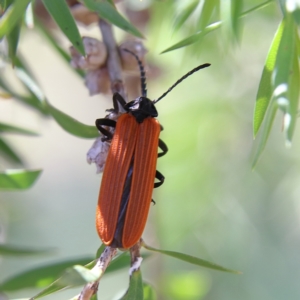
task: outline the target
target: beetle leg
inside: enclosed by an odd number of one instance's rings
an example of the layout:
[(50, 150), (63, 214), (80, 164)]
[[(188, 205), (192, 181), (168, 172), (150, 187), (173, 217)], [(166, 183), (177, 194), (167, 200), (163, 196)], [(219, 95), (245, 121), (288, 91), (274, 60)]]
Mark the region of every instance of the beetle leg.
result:
[(159, 182), (155, 182), (154, 184), (154, 188), (156, 188), (162, 185), (164, 182), (165, 177), (158, 171), (156, 170), (155, 178), (159, 180)]
[(113, 94), (113, 101), (114, 111), (118, 113), (119, 112), (119, 108), (118, 103), (124, 108), (125, 104), (126, 106), (126, 101), (124, 99), (120, 94), (116, 92), (116, 93)]
[(151, 200), (151, 201), (153, 204), (154, 206), (156, 203), (152, 198)]
[(109, 119), (103, 118), (105, 119), (97, 119), (95, 122), (96, 126), (100, 132), (104, 135), (104, 140), (111, 140), (113, 136), (113, 134), (102, 126), (116, 127), (116, 121)]
[(163, 151), (159, 153), (158, 152), (158, 157), (164, 156), (168, 151), (168, 148), (166, 144), (160, 139), (159, 138), (159, 142), (158, 144), (159, 148)]

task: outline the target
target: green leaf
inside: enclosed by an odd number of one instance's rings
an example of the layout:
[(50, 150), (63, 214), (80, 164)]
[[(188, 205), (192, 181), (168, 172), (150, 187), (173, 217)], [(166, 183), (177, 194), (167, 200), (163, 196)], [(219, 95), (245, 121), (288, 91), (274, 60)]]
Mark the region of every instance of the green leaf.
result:
[(87, 8), (98, 13), (100, 17), (104, 19), (122, 29), (125, 31), (130, 33), (138, 37), (143, 38), (143, 35), (129, 22), (120, 14), (119, 13), (114, 6), (109, 3), (109, 2), (101, 0), (84, 0), (84, 2)]
[[(294, 51), (293, 60), (292, 72), (292, 76), (290, 76), (289, 85), (288, 97), (290, 104), (288, 107), (288, 111), (286, 116), (284, 116), (284, 121), (288, 116), (288, 119), (290, 115), (290, 121), (288, 122), (284, 122), (284, 124), (288, 123), (288, 128), (284, 127), (284, 128), (286, 132), (286, 143), (288, 147), (291, 142), (294, 131), (296, 124), (298, 112), (299, 102), (299, 81), (300, 83), (299, 65), (297, 55), (298, 51)], [(299, 37), (295, 31), (295, 37), (297, 41), (296, 47), (299, 48), (300, 40), (299, 42)]]
[[(207, 34), (221, 27), (222, 23), (222, 21), (218, 21), (216, 22), (211, 24), (207, 26), (202, 30), (199, 31), (192, 35), (187, 38), (184, 39), (161, 52), (161, 53), (165, 53), (170, 51), (190, 45), (199, 41)], [(269, 0), (256, 6), (240, 14), (239, 17), (243, 17), (247, 16), (250, 12), (256, 11), (265, 7), (271, 3), (273, 2), (273, 0)]]
[[(1, 284), (0, 285), (0, 290), (5, 291), (12, 291), (21, 289), (26, 288), (41, 288), (47, 286), (58, 278), (64, 270), (77, 264), (84, 265), (90, 261), (94, 259), (90, 257), (88, 258), (76, 259), (70, 260), (66, 260), (58, 263), (54, 263), (47, 265), (39, 267), (34, 268), (30, 270), (23, 272), (15, 276), (8, 279)], [(63, 287), (58, 284), (54, 288), (54, 283), (51, 288), (54, 290), (57, 288), (62, 289)], [(47, 290), (50, 291), (50, 288)]]
[(80, 265), (75, 265), (70, 268), (66, 269), (64, 273), (60, 279), (60, 284), (67, 286), (76, 286), (85, 285), (86, 283), (93, 282), (99, 279), (100, 275), (101, 275), (100, 272), (95, 272), (88, 269)]
[(26, 65), (25, 61), (19, 57), (17, 57), (15, 61), (15, 72), (17, 76), (20, 80), (24, 86), (31, 95), (36, 98), (36, 102), (42, 105), (43, 107), (45, 104), (46, 98), (42, 90), (39, 86), (32, 73), (28, 67)]
[(198, 33), (192, 35), (187, 38), (184, 39), (168, 48), (161, 52), (162, 53), (164, 53), (177, 49), (187, 46), (199, 41), (199, 40), (207, 34), (221, 27), (221, 22), (219, 21), (207, 26), (204, 30), (200, 31), (196, 32)]
[(18, 127), (11, 125), (10, 125), (3, 123), (0, 122), (0, 132), (14, 133), (19, 134), (30, 135), (35, 136), (38, 134), (34, 132), (29, 130)]
[[(124, 267), (129, 266), (130, 262), (130, 257), (129, 257), (127, 252), (125, 252), (113, 259), (109, 266), (106, 270), (105, 274), (119, 270)], [(40, 298), (58, 291), (64, 289), (71, 287), (70, 285), (67, 285), (63, 283), (64, 279), (63, 280), (64, 274), (63, 276), (59, 278), (53, 282), (41, 292), (34, 296), (34, 299)], [(84, 265), (86, 268), (91, 269), (95, 266), (97, 260), (94, 260), (89, 263)], [(70, 265), (65, 268), (61, 269), (60, 272), (61, 273), (68, 267), (73, 267)], [(73, 265), (83, 264), (85, 263), (75, 262)], [(53, 276), (52, 281), (58, 277), (59, 276)], [(48, 285), (50, 281), (47, 281)], [(47, 273), (45, 273), (46, 277)]]
[(192, 2), (180, 12), (180, 14), (176, 17), (174, 25), (174, 30), (176, 31), (181, 27), (194, 11), (197, 7), (199, 5), (199, 1), (197, 0), (196, 0)]
[[(283, 31), (278, 49), (275, 66), (274, 71), (275, 78), (274, 79), (274, 86), (275, 90), (283, 84), (288, 86), (288, 82), (291, 75), (293, 58), (293, 54), (295, 50), (295, 33), (294, 24), (293, 20), (289, 14), (283, 21)], [(286, 94), (284, 92), (279, 94), (275, 91), (275, 97), (281, 97)]]
[(143, 294), (143, 284), (142, 280), (141, 271), (139, 270), (135, 271), (134, 271), (130, 278), (130, 283), (129, 288), (126, 293), (121, 299), (122, 300), (140, 300), (144, 299)]
[(19, 190), (26, 189), (32, 186), (39, 176), (41, 172), (41, 170), (30, 171), (21, 169), (15, 169), (17, 170), (10, 169), (12, 170), (7, 170), (3, 173), (0, 173), (0, 189), (13, 190)]
[(254, 136), (255, 138), (260, 128), (264, 118), (272, 96), (273, 92), (272, 80), (272, 76), (275, 66), (276, 59), (279, 46), (282, 37), (284, 26), (283, 20), (279, 26), (270, 47), (264, 67), (257, 94), (255, 108), (254, 113), (253, 128)]
[(22, 164), (23, 164), (22, 160), (8, 144), (0, 137), (0, 153), (1, 153), (7, 157), (10, 160), (15, 163)]
[(235, 1), (236, 0), (232, 0), (230, 1), (221, 1), (220, 3), (220, 7), (222, 23), (222, 27), (224, 34), (226, 40), (237, 41), (239, 40), (239, 36), (240, 22), (241, 12), (243, 4), (243, 0)]
[(92, 126), (86, 125), (78, 121), (57, 109), (48, 103), (47, 104), (47, 108), (49, 112), (60, 126), (66, 131), (71, 134), (79, 137), (86, 138), (94, 138), (99, 137), (99, 134), (97, 129), (96, 126)]
[(201, 13), (198, 20), (199, 26), (198, 26), (201, 31), (206, 27), (207, 27), (210, 20), (212, 16), (212, 14), (214, 10), (217, 6), (219, 2), (218, 0), (205, 0), (202, 8)]
[(243, 2), (243, 0), (238, 1), (232, 0), (231, 1), (231, 13), (232, 17), (231, 21), (232, 27), (232, 31), (236, 40), (239, 40), (240, 36), (239, 37), (241, 30), (240, 17), (242, 12)]
[(10, 32), (10, 33), (7, 34), (6, 37), (8, 44), (8, 51), (9, 57), (13, 66), (15, 63), (16, 55), (19, 39), (20, 32), (21, 28), (21, 22), (18, 22)]
[(164, 254), (178, 259), (192, 264), (212, 269), (236, 274), (241, 274), (241, 272), (225, 268), (221, 266), (211, 262), (192, 256), (177, 252), (164, 250), (156, 249), (145, 244), (143, 244), (143, 248), (144, 247), (148, 250)]
[(253, 156), (254, 156), (252, 165), (252, 169), (254, 168), (260, 156), (264, 149), (272, 127), (277, 110), (278, 106), (277, 102), (272, 99), (272, 100), (267, 110), (265, 118), (265, 124), (262, 130), (261, 136), (257, 147), (255, 151)]
[(157, 296), (155, 291), (153, 287), (149, 284), (144, 282), (143, 285), (143, 290), (144, 300), (157, 300)]
[(42, 254), (46, 254), (51, 252), (53, 250), (45, 249), (35, 249), (23, 248), (10, 245), (0, 244), (0, 255), (13, 256), (35, 255)]
[(20, 1), (16, 1), (11, 5), (8, 8), (5, 13), (0, 20), (0, 39), (1, 39), (12, 31), (16, 25), (21, 19), (25, 12), (28, 5), (32, 0), (24, 0)]
[[(37, 110), (44, 115), (48, 115), (49, 113), (47, 112), (43, 103), (39, 101), (36, 96), (32, 94), (31, 96), (22, 96), (20, 95), (16, 92), (5, 82), (5, 78), (1, 77), (1, 71), (0, 73), (0, 86), (5, 92), (9, 94), (15, 99)], [(17, 64), (17, 60), (16, 58), (16, 62)]]
[(76, 24), (67, 4), (66, 1), (56, 0), (42, 0), (44, 4), (48, 11), (62, 31), (66, 36), (75, 48), (83, 55), (85, 54), (83, 43), (79, 32)]

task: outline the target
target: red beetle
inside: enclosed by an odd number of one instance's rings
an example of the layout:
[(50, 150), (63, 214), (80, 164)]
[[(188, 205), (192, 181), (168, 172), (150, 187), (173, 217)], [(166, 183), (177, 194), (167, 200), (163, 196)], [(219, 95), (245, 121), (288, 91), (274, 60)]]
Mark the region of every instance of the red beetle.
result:
[[(167, 147), (163, 141), (159, 139), (159, 135), (162, 128), (156, 118), (158, 114), (154, 104), (160, 100), (183, 80), (198, 70), (208, 67), (211, 64), (203, 64), (193, 69), (181, 78), (160, 97), (153, 101), (147, 98), (145, 74), (143, 66), (136, 54), (126, 49), (122, 49), (133, 55), (137, 60), (140, 69), (141, 79), (142, 96), (128, 103), (117, 93), (113, 94), (114, 112), (119, 113), (118, 105), (120, 104), (126, 112), (120, 116), (117, 122), (109, 119), (96, 119), (96, 125), (99, 130), (104, 136), (103, 140), (111, 140), (111, 144), (105, 165), (99, 195), (96, 216), (96, 228), (99, 235), (104, 244), (112, 247), (128, 249), (138, 242), (143, 232), (147, 219), (152, 199), (152, 195), (153, 189), (163, 184), (164, 180), (164, 176), (156, 170), (157, 158), (167, 153)], [(107, 126), (116, 127), (113, 135), (105, 127)], [(158, 154), (158, 147), (163, 151)], [(155, 177), (160, 181), (154, 183)]]

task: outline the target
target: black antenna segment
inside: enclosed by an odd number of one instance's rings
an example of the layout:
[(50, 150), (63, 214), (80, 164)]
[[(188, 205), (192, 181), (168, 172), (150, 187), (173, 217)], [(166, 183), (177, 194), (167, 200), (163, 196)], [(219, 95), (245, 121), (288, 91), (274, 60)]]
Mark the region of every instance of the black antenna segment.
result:
[(135, 57), (139, 66), (140, 71), (141, 87), (142, 96), (145, 97), (147, 96), (146, 81), (146, 79), (144, 67), (141, 61), (138, 56), (133, 52), (125, 48), (123, 48), (121, 49), (129, 53)]
[(212, 64), (207, 63), (200, 65), (193, 69), (183, 76), (178, 80), (163, 94), (158, 98), (155, 100), (153, 100), (153, 103), (156, 103), (166, 96), (168, 93), (180, 83), (188, 77), (199, 70), (210, 66)]

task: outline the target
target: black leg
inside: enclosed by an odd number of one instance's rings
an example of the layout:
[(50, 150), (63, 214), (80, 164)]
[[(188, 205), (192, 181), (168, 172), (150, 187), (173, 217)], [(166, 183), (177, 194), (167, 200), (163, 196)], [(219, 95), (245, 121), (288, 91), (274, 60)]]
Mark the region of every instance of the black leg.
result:
[(95, 122), (96, 126), (101, 133), (105, 136), (105, 140), (111, 140), (113, 136), (113, 134), (102, 126), (115, 127), (116, 125), (116, 121), (109, 119), (105, 119), (105, 118), (103, 119), (97, 119)]
[(153, 204), (154, 206), (156, 203), (152, 198), (151, 200), (151, 201)]
[(114, 110), (117, 114), (119, 112), (119, 108), (118, 103), (120, 103), (120, 105), (124, 108), (126, 104), (126, 102), (122, 96), (118, 93), (114, 93), (113, 96), (113, 102)]
[(163, 151), (158, 153), (158, 157), (162, 157), (163, 156), (168, 152), (168, 148), (166, 144), (160, 139), (159, 138), (159, 142), (158, 144), (159, 148)]
[(164, 182), (165, 177), (158, 171), (156, 170), (155, 178), (159, 180), (159, 182), (155, 182), (154, 184), (154, 188), (156, 188), (162, 185)]

